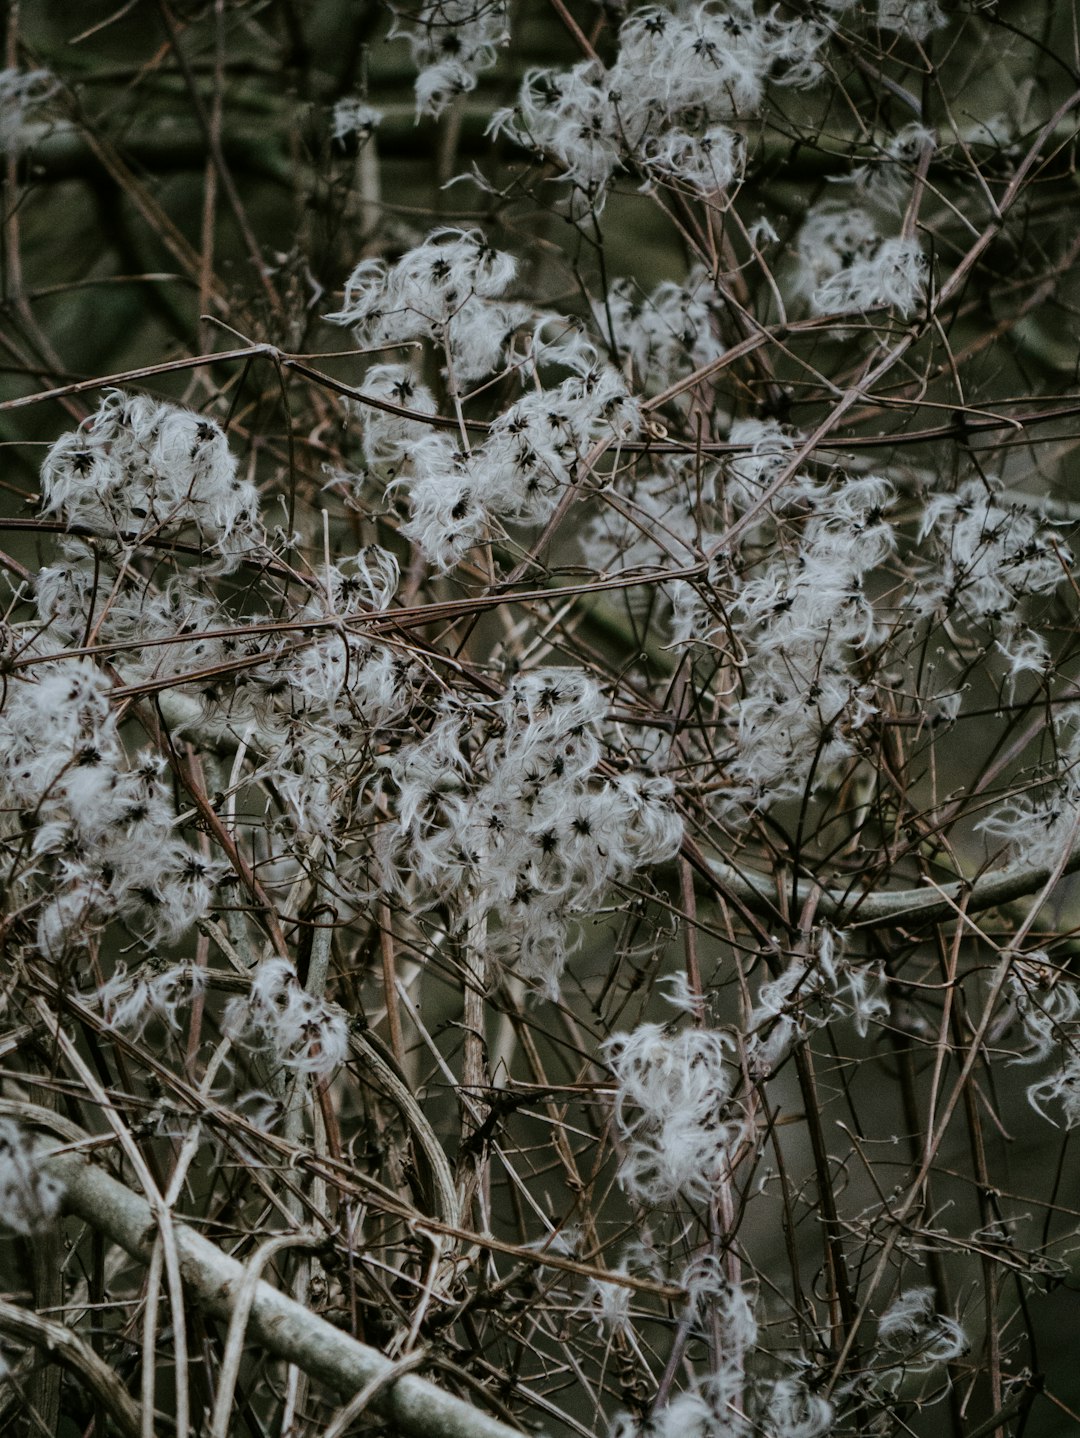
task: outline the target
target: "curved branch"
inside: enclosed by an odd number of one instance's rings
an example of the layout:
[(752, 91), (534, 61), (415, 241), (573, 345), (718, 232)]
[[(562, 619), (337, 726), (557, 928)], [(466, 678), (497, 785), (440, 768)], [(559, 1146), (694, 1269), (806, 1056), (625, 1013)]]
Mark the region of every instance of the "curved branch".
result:
[[(815, 915), (843, 927), (855, 929), (881, 928), (900, 921), (924, 923), (940, 922), (955, 917), (960, 906), (968, 914), (980, 913), (1039, 891), (1057, 869), (1057, 864), (1030, 865), (1018, 863), (973, 879), (954, 879), (939, 885), (892, 891), (884, 890), (861, 891), (833, 888), (820, 892)], [(720, 887), (758, 915), (775, 918), (777, 910), (775, 883), (763, 875), (739, 871), (723, 861), (707, 860), (708, 869)], [(1080, 845), (1069, 856), (1060, 872), (1063, 876), (1080, 870)]]
[[(378, 1379), (391, 1379), (391, 1386), (373, 1397), (371, 1406), (397, 1430), (414, 1438), (521, 1438), (516, 1430), (413, 1373), (394, 1378), (396, 1365), (374, 1349), (362, 1344), (264, 1281), (257, 1282), (248, 1325), (249, 1337), (273, 1355), (297, 1366), (342, 1394), (352, 1395)], [(133, 1257), (149, 1263), (156, 1226), (149, 1203), (96, 1166), (73, 1154), (55, 1154), (42, 1160), (45, 1168), (65, 1186), (64, 1208), (99, 1230)], [(194, 1298), (214, 1315), (229, 1320), (244, 1288), (245, 1267), (180, 1221), (173, 1222), (181, 1272)]]
[(115, 1373), (76, 1332), (63, 1323), (22, 1308), (15, 1304), (0, 1299), (0, 1332), (44, 1349), (53, 1359), (81, 1377), (86, 1386), (111, 1417), (125, 1438), (139, 1438), (141, 1431), (141, 1411)]

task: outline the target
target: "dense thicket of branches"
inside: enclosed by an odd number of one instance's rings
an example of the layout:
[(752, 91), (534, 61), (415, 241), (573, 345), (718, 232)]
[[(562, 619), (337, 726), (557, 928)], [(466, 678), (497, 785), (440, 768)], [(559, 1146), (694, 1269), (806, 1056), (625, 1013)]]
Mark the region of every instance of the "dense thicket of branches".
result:
[(1075, 871), (1080, 869), (1080, 697), (1073, 551), (1080, 19), (1070, 4), (917, 0), (672, 0), (664, 5), (446, 0), (396, 6), (311, 0), (130, 0), (126, 5), (8, 0), (0, 104), (3, 192), (0, 796), (4, 956), (0, 985), (0, 1430), (21, 1435), (420, 1433), (816, 1438), (820, 1435), (1047, 1435), (1074, 1432), (1080, 1028)]

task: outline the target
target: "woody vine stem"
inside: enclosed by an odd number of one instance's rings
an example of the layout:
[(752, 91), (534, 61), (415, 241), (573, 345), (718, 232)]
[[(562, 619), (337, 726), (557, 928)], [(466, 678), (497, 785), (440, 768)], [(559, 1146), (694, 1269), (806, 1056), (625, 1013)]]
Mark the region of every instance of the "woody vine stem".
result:
[(1080, 864), (1080, 682), (1075, 551), (1078, 14), (1050, 0), (668, 0), (664, 4), (475, 0), (345, 6), (334, 0), (165, 0), (113, 8), (11, 2), (0, 81), (3, 206), (0, 744), (3, 963), (0, 1002), (0, 1428), (17, 1434), (339, 1438), (381, 1425), (413, 1435), (579, 1434), (597, 1438), (1054, 1437), (1080, 1414), (1073, 1353), (1080, 1232), (1072, 1128), (1080, 1123), (1077, 873)]

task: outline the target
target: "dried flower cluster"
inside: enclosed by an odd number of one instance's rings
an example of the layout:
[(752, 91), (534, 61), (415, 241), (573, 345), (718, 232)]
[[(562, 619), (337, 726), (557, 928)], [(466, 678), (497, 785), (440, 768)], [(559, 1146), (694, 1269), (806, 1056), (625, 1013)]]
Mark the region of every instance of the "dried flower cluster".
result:
[[(7, 157), (5, 348), (21, 389), (1, 410), (7, 425), (0, 618), (0, 1431), (498, 1434), (532, 1428), (614, 1438), (896, 1438), (1051, 1433), (1056, 1413), (1077, 1412), (1070, 1315), (1080, 1236), (1072, 1130), (1080, 1125), (1080, 982), (1072, 967), (1080, 870), (1073, 312), (1080, 251), (1067, 218), (1080, 100), (1064, 7), (765, 1), (420, 0), (348, 7), (152, 6), (82, 21), (10, 7), (0, 143)], [(332, 1372), (344, 1335), (400, 1364), (421, 1389)], [(259, 1278), (300, 1300), (287, 1325), (267, 1319)], [(101, 1175), (109, 1215), (92, 1211), (77, 1176)], [(129, 11), (130, 73), (109, 39)], [(50, 1360), (66, 1323), (70, 1382)]]

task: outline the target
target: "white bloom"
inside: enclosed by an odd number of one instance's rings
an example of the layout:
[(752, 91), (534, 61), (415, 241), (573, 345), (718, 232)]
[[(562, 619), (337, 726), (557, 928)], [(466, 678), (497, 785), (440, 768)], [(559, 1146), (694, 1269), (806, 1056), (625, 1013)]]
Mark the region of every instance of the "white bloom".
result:
[(646, 165), (660, 176), (667, 176), (706, 196), (729, 189), (734, 182), (741, 178), (745, 156), (745, 147), (741, 136), (723, 126), (714, 126), (699, 135), (673, 129), (651, 139), (646, 144), (644, 155)]
[(428, 0), (417, 6), (395, 8), (397, 14), (390, 38), (402, 37), (408, 41), (414, 63), (420, 71), (416, 82), (417, 114), (439, 115), (456, 95), (465, 93), (475, 88), (478, 73), (495, 64), (497, 50), (509, 41), (505, 0)]
[(393, 267), (381, 260), (363, 260), (353, 271), (346, 285), (344, 308), (326, 317), (337, 323), (353, 326), (359, 343), (366, 345), (390, 344), (404, 340), (441, 335), (442, 328), (449, 326), (452, 341), (453, 318), (467, 306), (495, 299), (503, 293), (515, 275), (516, 264), (512, 257), (489, 247), (480, 232), (445, 228), (433, 231), (422, 244), (405, 253)]
[(0, 69), (0, 152), (10, 155), (19, 153), (29, 139), (27, 120), (28, 113), (48, 99), (57, 86), (52, 74), (45, 70), (23, 71), (13, 68)]
[(1050, 667), (1051, 659), (1049, 647), (1044, 637), (1029, 629), (1006, 626), (994, 644), (1006, 658), (1008, 669), (1009, 692), (1015, 698), (1016, 680), (1023, 674), (1045, 675)]
[(960, 608), (979, 618), (998, 619), (1010, 613), (1024, 596), (1048, 593), (1059, 583), (1072, 560), (1071, 552), (1041, 516), (1016, 503), (1001, 507), (995, 500), (996, 481), (974, 478), (963, 482), (954, 493), (936, 494), (927, 502), (919, 538), (932, 534), (944, 559), (943, 572), (928, 583), (923, 604)]
[(328, 1075), (345, 1060), (348, 1050), (348, 1028), (346, 1015), (340, 1008), (306, 992), (300, 984), (293, 967), (282, 958), (264, 959), (257, 970), (248, 997), (231, 1000), (225, 1013), (225, 1028), (235, 1039), (246, 1043), (253, 1048), (268, 1051), (272, 1061), (305, 1073)]
[(681, 1274), (681, 1283), (687, 1293), (687, 1304), (699, 1324), (715, 1324), (720, 1336), (720, 1361), (723, 1366), (742, 1371), (746, 1355), (757, 1345), (759, 1331), (751, 1294), (743, 1285), (732, 1282), (725, 1273), (721, 1262), (715, 1254), (701, 1254), (694, 1258)]
[[(533, 365), (559, 366), (573, 370), (562, 382), (523, 395), (491, 423), (487, 439), (468, 452), (445, 432), (426, 430), (421, 420), (371, 409), (365, 412), (364, 449), (370, 472), (407, 493), (411, 512), (401, 531), (444, 573), (454, 567), (500, 517), (531, 523), (544, 521), (575, 476), (575, 466), (602, 435), (633, 436), (640, 427), (640, 414), (621, 373), (600, 358), (594, 346), (580, 336), (546, 339), (550, 316), (538, 323), (533, 338)], [(455, 378), (476, 378), (496, 365), (512, 334), (534, 315), (527, 309), (494, 301), (513, 273), (513, 260), (483, 247), (477, 235), (443, 230), (406, 256), (392, 272), (366, 263), (355, 271), (349, 306), (336, 317), (343, 322), (359, 319), (359, 332), (386, 336), (391, 328), (419, 324), (419, 332), (444, 333)], [(435, 409), (429, 394), (404, 366), (380, 365), (368, 373), (365, 392), (422, 415)], [(452, 303), (452, 313), (425, 320), (413, 302), (387, 311), (379, 306), (378, 294), (401, 298), (407, 290), (421, 296), (431, 316)], [(442, 279), (433, 285), (425, 275), (453, 260), (459, 280)]]
[(846, 966), (844, 977), (847, 989), (847, 1000), (850, 1004), (856, 1032), (865, 1039), (871, 1024), (888, 1016), (890, 1007), (886, 991), (886, 982), (883, 966), (880, 961), (873, 965), (857, 965), (850, 963)]
[(881, 1317), (878, 1324), (878, 1345), (889, 1362), (917, 1369), (951, 1361), (967, 1351), (968, 1343), (962, 1328), (956, 1321), (936, 1312), (934, 1306), (934, 1290), (928, 1287), (917, 1287), (901, 1292)]
[(609, 288), (605, 301), (592, 304), (596, 328), (606, 334), (610, 317), (615, 345), (632, 360), (634, 370), (644, 384), (662, 390), (675, 379), (720, 357), (725, 350), (718, 336), (717, 298), (714, 283), (701, 266), (693, 268), (682, 285), (666, 280), (647, 293), (636, 294), (631, 280), (617, 279)]
[(947, 24), (947, 19), (936, 0), (877, 0), (877, 24), (880, 29), (897, 32), (919, 42), (926, 40), (933, 31)]
[(880, 157), (855, 169), (846, 182), (855, 187), (863, 201), (873, 209), (890, 212), (894, 215), (902, 213), (910, 196), (914, 169), (923, 151), (936, 146), (936, 134), (917, 122), (902, 128), (885, 143)]
[(1046, 1060), (1060, 1047), (1080, 1039), (1080, 991), (1066, 976), (1055, 974), (1042, 950), (1015, 957), (1009, 980), (1011, 997), (1022, 1022), (1025, 1037), (1030, 1047), (1030, 1053), (1014, 1058), (1013, 1063), (1030, 1064)]
[(844, 937), (824, 923), (813, 931), (811, 952), (796, 955), (782, 974), (762, 985), (749, 1024), (751, 1036), (746, 1048), (751, 1072), (768, 1078), (797, 1044), (849, 1007), (858, 1033), (865, 1037), (870, 1023), (889, 1012), (884, 992), (884, 975), (879, 965), (872, 969), (848, 961), (843, 957)]
[[(319, 584), (325, 596), (325, 606), (321, 612), (340, 617), (358, 614), (373, 610), (386, 610), (397, 589), (400, 573), (398, 562), (394, 555), (380, 546), (372, 544), (319, 572)], [(317, 613), (312, 604), (305, 612)]]
[(422, 421), (393, 413), (364, 403), (363, 395), (386, 402), (420, 415), (433, 415), (436, 411), (435, 399), (408, 366), (397, 364), (373, 365), (365, 374), (361, 396), (347, 402), (347, 408), (360, 417), (363, 424), (362, 442), (365, 461), (370, 471), (384, 481), (393, 480), (414, 443), (430, 431)]
[(841, 313), (852, 310), (865, 310), (883, 306), (895, 308), (904, 319), (914, 313), (923, 298), (929, 271), (928, 264), (917, 239), (890, 238), (881, 241), (871, 256), (856, 260), (822, 282), (812, 294), (813, 308), (820, 314)]
[[(740, 419), (731, 424), (727, 440), (731, 445), (746, 446), (746, 451), (732, 456), (726, 461), (725, 470), (726, 483), (725, 494), (738, 512), (748, 509), (770, 490), (787, 463), (791, 453), (799, 444), (799, 435), (787, 434), (775, 420)], [(791, 484), (795, 485), (799, 482), (794, 477)], [(776, 503), (783, 503), (778, 494)]]
[(800, 269), (797, 279), (797, 290), (809, 299), (822, 284), (852, 265), (872, 258), (881, 241), (876, 222), (866, 210), (858, 206), (832, 199), (819, 203), (808, 211), (797, 236), (796, 251)]
[(180, 1027), (177, 1015), (181, 1004), (194, 998), (204, 991), (207, 977), (205, 969), (189, 964), (172, 964), (151, 958), (133, 974), (129, 974), (124, 964), (119, 962), (113, 975), (97, 992), (108, 1027), (128, 1032), (135, 1040), (141, 1036), (151, 1018), (158, 1017), (174, 1029)]
[(402, 527), (402, 534), (420, 547), (443, 574), (454, 567), (472, 547), (483, 539), (487, 528), (488, 512), (484, 502), (485, 486), (473, 459), (458, 449), (443, 434), (430, 434), (413, 446), (411, 457), (412, 475), (394, 480), (394, 486), (407, 484), (411, 511), (410, 519)]
[(370, 136), (383, 119), (383, 112), (358, 98), (346, 97), (336, 102), (333, 110), (331, 138), (335, 141), (342, 141), (352, 135), (357, 135), (363, 140)]
[(814, 22), (781, 19), (775, 10), (762, 16), (744, 2), (719, 9), (707, 3), (683, 6), (678, 14), (648, 4), (634, 11), (620, 28), (618, 57), (608, 70), (588, 60), (567, 71), (530, 69), (522, 83), (515, 108), (494, 115), (490, 128), (555, 161), (579, 200), (571, 207), (576, 216), (600, 210), (611, 179), (619, 169), (635, 165), (708, 193), (724, 189), (739, 177), (742, 143), (728, 121), (756, 114), (764, 103), (766, 82), (797, 87), (812, 84), (822, 72), (817, 55), (828, 28)]
[(570, 670), (541, 670), (517, 676), (496, 710), (476, 711), (449, 702), (424, 737), (383, 761), (395, 817), (384, 829), (378, 852), (385, 885), (404, 888), (411, 875), (431, 894), (453, 905), (461, 923), (486, 917), (488, 949), (553, 996), (565, 957), (567, 928), (575, 915), (594, 908), (609, 885), (675, 853), (681, 840), (682, 824), (672, 805), (672, 786), (666, 779), (633, 773), (603, 780), (597, 772), (601, 754), (595, 727), (607, 710), (603, 694), (589, 676)]
[(1077, 811), (1080, 804), (1080, 785), (1077, 774), (1064, 775), (1061, 782), (1047, 785), (1036, 798), (1018, 795), (999, 804), (976, 826), (979, 830), (1007, 844), (1013, 851), (1012, 856), (1034, 866), (1051, 867), (1063, 857), (1069, 844), (1074, 844)]
[(1029, 1087), (1027, 1091), (1028, 1102), (1038, 1115), (1051, 1122), (1055, 1122), (1046, 1111), (1046, 1105), (1052, 1102), (1060, 1103), (1066, 1128), (1070, 1129), (1080, 1125), (1080, 1041), (1075, 1035), (1067, 1048), (1059, 1068), (1045, 1079)]
[(826, 1399), (809, 1391), (798, 1379), (789, 1377), (776, 1380), (767, 1388), (762, 1405), (759, 1430), (769, 1434), (771, 1438), (817, 1438), (829, 1432), (835, 1417), (833, 1405)]
[(113, 390), (106, 394), (97, 413), (54, 443), (41, 468), (44, 513), (58, 513), (70, 526), (130, 538), (146, 530), (179, 529), (188, 524), (219, 554), (218, 568), (230, 569), (257, 540), (258, 495), (253, 485), (237, 476), (237, 463), (219, 426), (214, 421), (173, 405)]
[(664, 1203), (681, 1194), (693, 1200), (704, 1201), (711, 1197), (731, 1161), (733, 1151), (745, 1128), (742, 1119), (730, 1107), (735, 1070), (727, 1058), (734, 1045), (727, 1035), (693, 1028), (671, 1034), (657, 1024), (643, 1024), (631, 1033), (616, 1035), (603, 1046), (617, 1083), (615, 1120), (626, 1149), (619, 1176), (634, 1196), (648, 1203)]
[[(740, 638), (747, 650), (742, 696), (731, 709), (735, 751), (727, 765), (735, 784), (761, 804), (801, 793), (809, 777), (824, 778), (832, 767), (852, 753), (852, 736), (875, 711), (873, 692), (852, 670), (850, 655), (873, 644), (878, 631), (874, 610), (865, 593), (864, 577), (890, 553), (894, 540), (886, 515), (893, 498), (891, 487), (880, 478), (870, 477), (819, 489), (803, 484), (803, 496), (813, 508), (798, 553), (777, 549), (777, 558), (738, 588), (730, 609), (740, 620)], [(779, 462), (775, 452), (761, 456), (768, 463)]]
[(0, 1221), (20, 1236), (29, 1237), (47, 1230), (58, 1217), (63, 1196), (63, 1187), (59, 1180), (45, 1171), (32, 1138), (11, 1119), (0, 1119)]
[(612, 90), (600, 66), (586, 60), (567, 72), (535, 69), (527, 72), (522, 82), (516, 110), (496, 112), (488, 128), (495, 133), (503, 133), (525, 147), (544, 152), (557, 161), (566, 178), (595, 204), (601, 204), (604, 188), (619, 165), (624, 146), (625, 128), (620, 125), (620, 117), (636, 131), (633, 113), (625, 116), (612, 98)]
[[(630, 1308), (632, 1293), (626, 1286), (595, 1279), (588, 1279), (580, 1307), (581, 1311), (590, 1315), (595, 1322), (599, 1332), (609, 1334), (626, 1331), (631, 1323)], [(613, 1271), (624, 1274), (627, 1269), (623, 1266)]]

